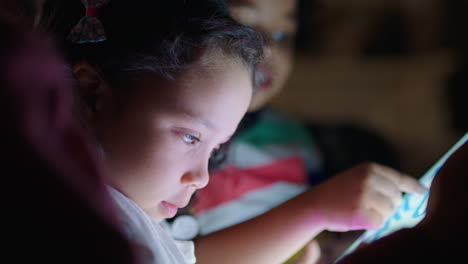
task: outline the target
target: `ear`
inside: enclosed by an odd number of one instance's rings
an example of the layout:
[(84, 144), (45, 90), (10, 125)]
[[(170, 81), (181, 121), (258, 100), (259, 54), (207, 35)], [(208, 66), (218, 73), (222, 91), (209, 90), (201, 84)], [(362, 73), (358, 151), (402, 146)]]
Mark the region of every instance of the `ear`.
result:
[(110, 86), (102, 77), (102, 76), (97, 69), (87, 62), (83, 61), (75, 64), (72, 68), (73, 74), (77, 82), (76, 91), (80, 101), (81, 114), (87, 119), (94, 119), (100, 114), (111, 97), (111, 91)]
[(84, 126), (95, 136), (97, 136), (98, 132), (106, 119), (108, 118), (107, 114), (112, 112), (111, 105), (112, 107), (112, 93), (110, 85), (107, 81), (105, 81), (97, 69), (87, 62), (83, 61), (75, 64), (72, 68), (73, 74), (77, 83), (75, 88), (78, 99), (79, 112), (80, 118)]

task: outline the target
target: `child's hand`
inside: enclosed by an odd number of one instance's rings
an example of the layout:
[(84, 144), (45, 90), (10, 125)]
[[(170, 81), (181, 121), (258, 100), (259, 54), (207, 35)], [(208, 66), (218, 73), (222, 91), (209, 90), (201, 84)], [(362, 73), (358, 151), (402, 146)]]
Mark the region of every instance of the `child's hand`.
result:
[(321, 250), (319, 245), (317, 241), (313, 240), (306, 245), (303, 253), (296, 264), (316, 264), (319, 260), (321, 254)]
[(313, 195), (312, 199), (317, 199), (318, 206), (323, 223), (325, 228), (331, 231), (345, 231), (367, 229), (377, 229), (382, 226), (387, 218), (391, 216), (402, 201), (402, 192), (407, 192), (423, 194), (428, 190), (416, 180), (416, 179), (398, 172), (390, 168), (373, 163), (362, 163), (335, 176), (323, 184), (311, 189), (310, 194)]
[(317, 241), (315, 240), (311, 240), (301, 251), (299, 257), (298, 257), (290, 262), (291, 261), (289, 261), (284, 264), (314, 264), (318, 263), (319, 260), (321, 255), (321, 250), (319, 245)]

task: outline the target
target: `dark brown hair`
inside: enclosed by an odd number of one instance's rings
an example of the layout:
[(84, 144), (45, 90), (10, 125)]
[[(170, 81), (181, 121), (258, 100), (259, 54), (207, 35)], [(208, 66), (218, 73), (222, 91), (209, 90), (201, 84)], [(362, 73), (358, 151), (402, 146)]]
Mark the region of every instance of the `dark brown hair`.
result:
[(106, 41), (96, 43), (78, 44), (68, 41), (67, 36), (72, 29), (85, 14), (85, 9), (80, 0), (50, 0), (45, 3), (41, 16), (41, 25), (55, 36), (59, 45), (65, 56), (71, 64), (81, 60), (87, 61), (100, 70), (106, 80), (111, 81), (116, 76), (147, 72), (155, 73), (165, 78), (173, 78), (197, 60), (203, 50), (214, 48), (221, 49), (225, 54), (239, 59), (251, 69), (261, 59), (263, 52), (263, 41), (260, 35), (251, 29), (238, 23), (230, 17), (224, 1), (206, 0), (172, 0), (168, 1), (128, 0), (112, 0), (106, 5), (98, 9), (98, 16), (104, 27), (107, 37)]

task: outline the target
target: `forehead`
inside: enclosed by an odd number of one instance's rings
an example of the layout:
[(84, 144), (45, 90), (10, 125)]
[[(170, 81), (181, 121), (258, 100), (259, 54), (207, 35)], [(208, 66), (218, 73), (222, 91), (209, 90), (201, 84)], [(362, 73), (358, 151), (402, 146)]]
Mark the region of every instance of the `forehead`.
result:
[(222, 102), (225, 104), (237, 104), (237, 101), (242, 94), (248, 94), (252, 92), (252, 75), (249, 69), (239, 60), (226, 58), (225, 56), (212, 56), (201, 60), (188, 71), (183, 74), (175, 81), (168, 88), (176, 92), (174, 100), (189, 106), (203, 102), (201, 107), (205, 108), (209, 108)]
[[(212, 123), (219, 123), (224, 119), (237, 121), (246, 110), (250, 102), (252, 91), (252, 87), (251, 74), (248, 68), (241, 63), (234, 60), (224, 60), (218, 57), (216, 62), (208, 63), (199, 63), (191, 67), (191, 69), (178, 76), (173, 80), (166, 80), (156, 76), (150, 75), (141, 79), (136, 93), (136, 97), (131, 100), (133, 105), (138, 108), (144, 108), (154, 114), (170, 114), (174, 116), (191, 118), (195, 117), (200, 118), (207, 124)], [(229, 124), (237, 125), (234, 121)], [(153, 110), (146, 109), (148, 107)]]
[(258, 26), (260, 25), (266, 29), (270, 27), (280, 28), (284, 30), (295, 31), (296, 13), (296, 0), (235, 0), (230, 2), (231, 4), (231, 10), (234, 17), (246, 24), (253, 26)]

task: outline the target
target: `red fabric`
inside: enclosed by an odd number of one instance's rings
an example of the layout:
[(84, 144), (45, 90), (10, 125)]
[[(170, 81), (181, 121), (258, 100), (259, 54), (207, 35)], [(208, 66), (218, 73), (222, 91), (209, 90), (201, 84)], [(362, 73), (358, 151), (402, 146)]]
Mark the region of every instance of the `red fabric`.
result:
[(210, 178), (210, 183), (203, 189), (199, 190), (193, 205), (196, 214), (198, 214), (227, 202), (238, 199), (245, 194), (254, 190), (266, 187), (277, 182), (285, 182), (301, 184), (306, 184), (306, 173), (303, 159), (299, 156), (293, 156), (261, 167), (245, 169), (241, 169), (231, 166), (212, 174)]

